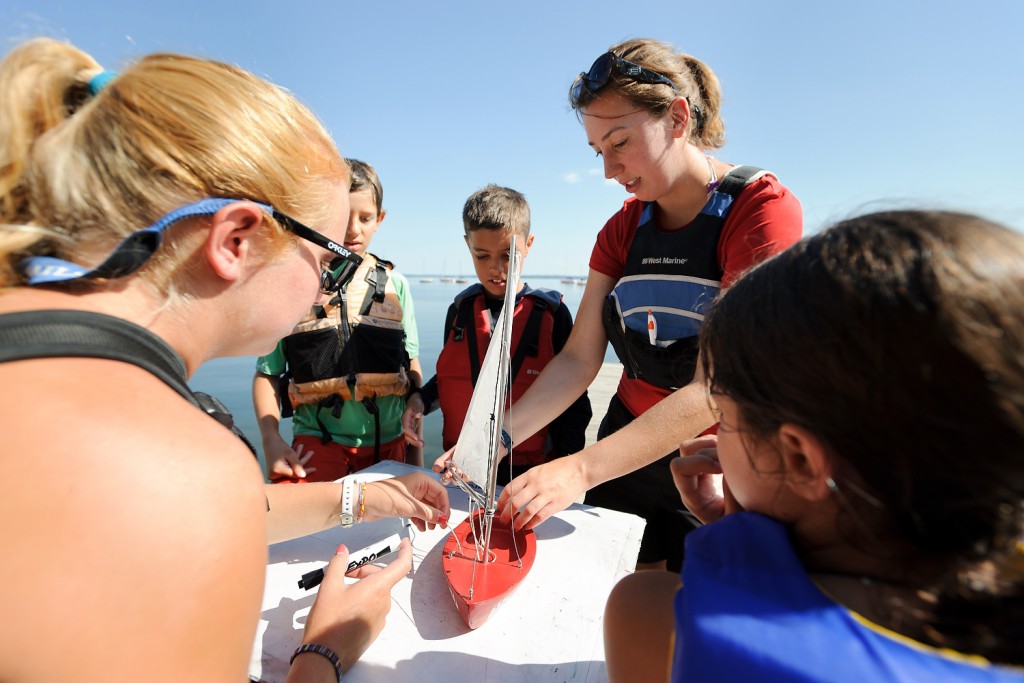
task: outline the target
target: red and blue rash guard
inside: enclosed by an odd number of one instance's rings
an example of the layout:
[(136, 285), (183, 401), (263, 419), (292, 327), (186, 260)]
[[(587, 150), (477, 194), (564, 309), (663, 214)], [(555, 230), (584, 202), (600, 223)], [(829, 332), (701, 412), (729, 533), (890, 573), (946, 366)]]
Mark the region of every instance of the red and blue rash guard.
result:
[(808, 575), (792, 547), (785, 527), (772, 519), (752, 512), (733, 513), (690, 533), (686, 539), (686, 559), (682, 574), (683, 584), (675, 599), (675, 646), (671, 682), (732, 681), (831, 683), (962, 681), (974, 683), (1024, 682), (1024, 668), (991, 665), (985, 659), (932, 648), (873, 624), (827, 597)]
[[(692, 259), (689, 263), (713, 261), (721, 273), (720, 281), (713, 282), (714, 288), (726, 287), (748, 268), (796, 242), (802, 235), (802, 211), (797, 198), (772, 175), (766, 174), (755, 179), (731, 202), (716, 242), (698, 241), (707, 250), (714, 250), (714, 254), (671, 255), (677, 259)], [(623, 279), (645, 203), (631, 197), (624, 204), (621, 210), (612, 216), (598, 235), (590, 261), (590, 268), (619, 281)], [(669, 388), (656, 386), (642, 379), (631, 379), (624, 372), (617, 389), (618, 397), (633, 415), (639, 416), (673, 391)], [(673, 229), (658, 225), (649, 223), (652, 234), (652, 243), (657, 243), (658, 235), (671, 235), (688, 229), (690, 225)], [(632, 302), (629, 306), (644, 308), (643, 302)], [(652, 253), (651, 258), (665, 258), (666, 254)]]

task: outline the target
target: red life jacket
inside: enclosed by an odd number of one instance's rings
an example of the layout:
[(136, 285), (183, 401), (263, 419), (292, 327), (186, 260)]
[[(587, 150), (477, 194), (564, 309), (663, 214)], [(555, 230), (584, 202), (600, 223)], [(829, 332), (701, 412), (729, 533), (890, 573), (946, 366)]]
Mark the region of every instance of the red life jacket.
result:
[[(476, 283), (456, 297), (454, 305), (459, 309), (452, 325), (446, 332), (445, 342), (436, 364), (437, 395), (443, 412), (443, 446), (446, 451), (455, 445), (462, 427), (483, 358), (491, 337), (491, 315), (486, 302), (483, 287)], [(518, 296), (514, 312), (510, 350), (512, 380), (509, 405), (522, 396), (554, 355), (553, 338), (554, 314), (561, 302), (561, 295), (551, 290), (531, 289)], [(514, 443), (512, 456), (514, 465), (534, 465), (543, 463), (550, 446), (546, 427), (525, 441)]]

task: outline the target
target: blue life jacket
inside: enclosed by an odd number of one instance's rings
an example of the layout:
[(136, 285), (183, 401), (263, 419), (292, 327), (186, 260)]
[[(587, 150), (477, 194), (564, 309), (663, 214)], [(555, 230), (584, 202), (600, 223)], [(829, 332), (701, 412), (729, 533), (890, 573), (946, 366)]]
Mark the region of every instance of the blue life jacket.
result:
[[(629, 377), (642, 379), (658, 387), (673, 389), (686, 385), (693, 378), (697, 356), (697, 336), (704, 319), (703, 312), (716, 298), (720, 290), (723, 271), (716, 255), (722, 228), (734, 200), (746, 186), (768, 172), (752, 166), (733, 167), (725, 176), (700, 212), (685, 228), (668, 232), (658, 230), (653, 222), (655, 203), (645, 203), (626, 260), (623, 275), (607, 298), (604, 307), (604, 327), (609, 340)], [(656, 341), (652, 344), (648, 331), (649, 311), (656, 323)]]
[(992, 665), (982, 658), (932, 648), (876, 626), (828, 598), (810, 578), (790, 544), (785, 527), (772, 519), (751, 512), (734, 513), (687, 535), (683, 585), (676, 598), (676, 640), (671, 682), (724, 681), (855, 683), (955, 681), (984, 682), (1024, 681), (1024, 668)]

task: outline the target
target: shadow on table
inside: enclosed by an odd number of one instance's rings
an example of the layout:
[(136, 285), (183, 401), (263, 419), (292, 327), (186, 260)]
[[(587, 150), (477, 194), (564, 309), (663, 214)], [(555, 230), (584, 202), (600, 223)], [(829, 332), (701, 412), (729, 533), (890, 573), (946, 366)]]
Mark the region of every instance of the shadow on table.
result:
[(462, 681), (501, 681), (505, 683), (527, 683), (539, 681), (546, 683), (598, 681), (607, 680), (604, 661), (563, 662), (542, 664), (532, 663), (528, 664), (505, 662), (481, 656), (456, 652), (442, 654), (434, 653), (419, 653), (411, 659), (396, 661), (394, 669), (367, 662), (360, 663), (352, 672), (354, 681), (371, 681), (381, 683), (417, 681), (421, 683), (429, 683), (435, 681), (453, 682)]

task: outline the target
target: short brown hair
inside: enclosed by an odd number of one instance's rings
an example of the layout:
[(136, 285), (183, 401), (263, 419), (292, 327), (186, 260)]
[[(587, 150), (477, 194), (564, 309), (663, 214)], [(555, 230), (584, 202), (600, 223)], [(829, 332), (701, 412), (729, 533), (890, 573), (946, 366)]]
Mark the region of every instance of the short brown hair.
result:
[(490, 184), (470, 195), (463, 208), (463, 220), (466, 237), (471, 231), (484, 230), (501, 230), (506, 234), (515, 234), (524, 239), (528, 238), (530, 233), (530, 210), (524, 195), (510, 188)]

